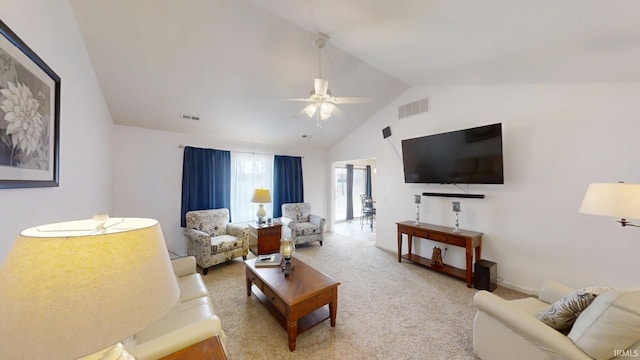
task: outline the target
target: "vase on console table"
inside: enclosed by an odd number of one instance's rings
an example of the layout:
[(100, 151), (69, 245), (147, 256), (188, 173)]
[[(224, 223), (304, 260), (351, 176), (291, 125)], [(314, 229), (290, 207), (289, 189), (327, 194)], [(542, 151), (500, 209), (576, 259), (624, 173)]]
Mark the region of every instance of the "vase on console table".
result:
[(419, 225), (419, 218), (420, 218), (419, 214), (419, 210), (421, 202), (421, 195), (414, 195), (414, 201), (416, 205), (417, 209), (415, 225)]
[(459, 233), (461, 231), (459, 228), (459, 213), (461, 210), (460, 202), (458, 201), (453, 201), (452, 204), (453, 211), (454, 211), (456, 216), (455, 221), (455, 227), (452, 231), (455, 233)]

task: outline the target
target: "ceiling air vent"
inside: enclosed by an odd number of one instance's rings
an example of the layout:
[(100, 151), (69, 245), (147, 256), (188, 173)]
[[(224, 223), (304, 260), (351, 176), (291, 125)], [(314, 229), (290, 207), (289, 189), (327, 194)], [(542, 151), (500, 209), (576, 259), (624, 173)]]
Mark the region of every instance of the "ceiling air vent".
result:
[(185, 119), (192, 120), (196, 120), (196, 121), (200, 120), (200, 117), (198, 116), (184, 114), (180, 114), (180, 118)]
[(400, 119), (428, 111), (428, 98), (424, 98), (413, 102), (399, 106), (398, 117)]

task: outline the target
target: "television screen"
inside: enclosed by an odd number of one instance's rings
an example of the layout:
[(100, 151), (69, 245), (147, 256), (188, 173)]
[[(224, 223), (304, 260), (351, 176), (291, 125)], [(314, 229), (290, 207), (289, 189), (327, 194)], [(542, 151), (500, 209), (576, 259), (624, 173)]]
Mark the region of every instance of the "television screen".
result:
[(501, 123), (489, 125), (462, 130), (402, 140), (402, 148), (405, 183), (473, 184), (504, 184), (503, 171), (502, 136)]

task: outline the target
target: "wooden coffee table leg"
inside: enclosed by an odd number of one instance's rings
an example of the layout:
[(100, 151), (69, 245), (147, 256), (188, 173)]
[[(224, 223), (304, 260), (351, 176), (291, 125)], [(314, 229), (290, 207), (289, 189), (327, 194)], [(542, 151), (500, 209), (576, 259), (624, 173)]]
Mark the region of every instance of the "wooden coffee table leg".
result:
[(247, 295), (249, 298), (251, 295), (251, 291), (252, 281), (248, 276), (246, 279)]
[(289, 343), (289, 347), (290, 351), (294, 351), (296, 347), (296, 341), (298, 330), (298, 324), (297, 320), (293, 321), (289, 320), (287, 320), (287, 330)]

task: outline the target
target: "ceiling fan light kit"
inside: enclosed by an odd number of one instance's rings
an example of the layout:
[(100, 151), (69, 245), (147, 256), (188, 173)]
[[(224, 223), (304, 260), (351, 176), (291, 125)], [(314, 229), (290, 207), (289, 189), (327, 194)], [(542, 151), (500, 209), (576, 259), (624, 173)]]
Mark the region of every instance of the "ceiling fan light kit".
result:
[(296, 99), (287, 99), (291, 101), (301, 101), (309, 103), (301, 112), (306, 114), (310, 118), (316, 118), (316, 126), (321, 128), (321, 120), (326, 120), (335, 114), (340, 116), (345, 114), (335, 105), (339, 104), (360, 103), (368, 101), (368, 98), (362, 97), (334, 97), (328, 87), (328, 80), (322, 78), (322, 50), (328, 41), (330, 36), (320, 32), (315, 40), (314, 44), (318, 49), (318, 77), (314, 79), (314, 86), (311, 90), (308, 98)]

